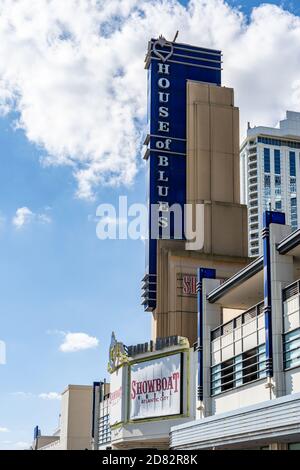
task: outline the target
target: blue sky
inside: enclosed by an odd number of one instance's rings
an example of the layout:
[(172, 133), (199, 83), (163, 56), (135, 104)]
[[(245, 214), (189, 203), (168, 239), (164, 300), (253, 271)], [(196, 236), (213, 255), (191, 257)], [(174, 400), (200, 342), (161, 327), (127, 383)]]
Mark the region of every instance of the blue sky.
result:
[[(140, 307), (140, 282), (144, 272), (144, 244), (140, 241), (99, 241), (96, 236), (96, 226), (89, 216), (95, 217), (97, 202), (82, 202), (74, 197), (75, 185), (69, 170), (58, 168), (42, 168), (39, 164), (39, 150), (29, 144), (22, 131), (13, 131), (10, 117), (0, 120), (0, 142), (2, 166), (0, 177), (1, 212), (7, 218), (1, 229), (0, 238), (1, 267), (0, 274), (1, 295), (0, 300), (0, 338), (7, 343), (7, 366), (0, 366), (0, 406), (1, 426), (9, 428), (10, 432), (1, 435), (2, 441), (30, 442), (33, 424), (38, 423), (46, 433), (56, 426), (59, 407), (58, 401), (46, 401), (37, 397), (40, 393), (59, 392), (69, 383), (89, 384), (106, 375), (107, 352), (112, 329), (130, 344), (148, 338), (149, 318)], [(63, 338), (56, 331), (84, 332), (99, 339), (99, 345), (96, 349), (71, 353), (63, 353), (58, 350)], [(17, 208), (27, 206), (37, 212), (49, 205), (52, 222), (48, 224), (30, 223), (19, 230), (11, 223)], [(131, 191), (125, 191), (129, 199), (144, 201), (144, 176), (141, 172)], [(100, 189), (96, 200), (113, 202), (117, 200), (119, 190)], [(10, 446), (2, 443), (3, 449)], [(124, 188), (119, 192), (124, 195)]]
[(285, 9), (293, 13), (298, 14), (300, 13), (300, 6), (298, 0), (267, 0), (263, 2), (256, 0), (229, 0), (228, 3), (236, 7), (241, 7), (241, 11), (245, 12), (247, 15), (251, 14), (252, 9), (259, 6), (264, 3), (267, 4), (271, 4), (281, 6)]
[[(96, 236), (95, 214), (98, 204), (108, 202), (117, 205), (119, 195), (128, 195), (129, 203), (144, 202), (146, 194), (145, 171), (138, 152), (133, 152), (132, 160), (119, 159), (120, 149), (126, 147), (125, 158), (129, 158), (131, 147), (125, 139), (118, 142), (117, 150), (108, 148), (116, 139), (119, 120), (126, 122), (127, 112), (131, 113), (139, 135), (143, 127), (146, 98), (146, 82), (143, 78), (134, 84), (134, 95), (130, 95), (132, 77), (129, 73), (125, 96), (121, 94), (119, 79), (106, 104), (106, 94), (93, 108), (93, 99), (87, 98), (88, 107), (84, 101), (86, 89), (76, 94), (77, 83), (72, 83), (71, 91), (60, 82), (57, 101), (45, 101), (45, 94), (53, 92), (52, 85), (35, 93), (40, 84), (47, 87), (47, 74), (41, 66), (40, 75), (30, 72), (33, 62), (23, 83), (19, 82), (18, 70), (9, 62), (10, 75), (3, 74), (9, 84), (2, 96), (10, 111), (0, 114), (0, 260), (0, 340), (5, 341), (7, 348), (7, 364), (0, 367), (0, 449), (21, 448), (31, 442), (33, 427), (38, 423), (44, 433), (51, 433), (56, 426), (59, 410), (59, 401), (42, 398), (40, 394), (60, 393), (67, 384), (89, 384), (106, 376), (106, 368), (111, 331), (115, 331), (118, 338), (128, 344), (146, 341), (150, 334), (150, 314), (144, 313), (140, 303), (140, 286), (144, 271), (144, 245), (142, 241), (99, 241)], [(260, 111), (258, 106), (253, 110), (247, 93), (243, 94), (243, 89), (248, 90), (244, 74), (228, 64), (229, 74), (226, 79), (235, 86), (245, 114), (256, 117), (268, 124), (288, 106), (297, 106), (297, 95), (294, 102), (289, 101), (297, 83), (299, 66), (288, 73), (294, 79), (290, 89), (286, 81), (281, 93), (276, 95), (277, 103), (271, 98)], [(67, 332), (85, 334), (98, 339), (99, 346), (74, 352), (61, 352), (60, 347)], [(104, 164), (97, 153), (102, 144), (103, 150), (101, 157), (111, 155), (110, 163), (116, 175), (120, 167), (120, 180), (130, 174), (128, 186), (114, 186), (107, 169), (104, 178), (98, 163)], [(146, 36), (142, 42), (138, 39), (137, 51), (122, 51), (140, 76), (145, 78), (142, 61), (146, 46)], [(72, 126), (56, 125), (61, 118), (60, 102), (65, 99), (68, 103), (72, 91), (72, 109), (87, 133), (81, 138), (81, 127), (72, 114), (63, 116), (65, 122), (71, 122)], [(94, 87), (96, 97), (102, 93), (101, 77), (112, 72), (105, 69), (106, 55), (98, 68), (100, 77), (85, 80), (85, 88)], [(227, 3), (240, 7), (247, 14), (262, 2), (240, 0)], [(18, 227), (14, 224), (17, 210), (26, 207), (32, 212), (23, 225)], [(293, 13), (300, 14), (300, 6), (295, 2), (274, 1), (269, 3), (281, 5)], [(117, 117), (112, 113), (109, 118), (98, 113), (102, 105), (118, 109)], [(65, 161), (64, 151), (75, 159), (76, 167)], [(42, 165), (40, 160), (51, 155), (51, 165)], [(137, 136), (128, 123), (128, 134), (132, 140)], [(20, 129), (14, 131), (14, 122), (21, 118)], [(89, 147), (87, 159), (83, 164), (84, 147)], [(53, 119), (50, 106), (59, 109)], [(262, 89), (257, 81), (258, 97)], [(83, 167), (88, 168), (89, 172), (81, 173)], [(119, 71), (120, 81), (123, 75), (121, 66)], [(191, 38), (196, 37), (191, 27)], [(12, 55), (7, 48), (7, 59)], [(106, 133), (111, 137), (106, 143)], [(249, 70), (254, 66), (249, 61)], [(74, 32), (80, 27), (76, 23)], [(279, 62), (277, 68), (283, 70)]]

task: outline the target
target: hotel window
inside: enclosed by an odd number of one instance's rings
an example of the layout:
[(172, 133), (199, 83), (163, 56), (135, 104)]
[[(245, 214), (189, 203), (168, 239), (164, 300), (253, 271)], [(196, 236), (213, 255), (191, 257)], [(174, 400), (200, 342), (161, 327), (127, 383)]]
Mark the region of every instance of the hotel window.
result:
[(270, 175), (265, 175), (264, 178), (264, 186), (265, 194), (270, 194), (271, 188), (271, 179)]
[(284, 331), (283, 340), (284, 362), (285, 369), (287, 369), (300, 366), (300, 320), (299, 297), (299, 280), (295, 283), (283, 290), (283, 321)]
[(99, 445), (102, 445), (111, 441), (111, 433), (109, 416), (108, 414), (99, 418)]
[(285, 369), (300, 366), (300, 328), (285, 335), (284, 340), (284, 363)]
[(288, 450), (300, 450), (300, 443), (290, 443), (292, 444), (288, 444)]
[(290, 191), (292, 194), (296, 194), (296, 179), (295, 177), (291, 177), (290, 180)]
[(291, 198), (291, 225), (294, 231), (295, 230), (297, 229), (298, 222), (297, 219), (297, 199), (295, 198)]
[(258, 143), (262, 143), (267, 145), (282, 146), (290, 146), (288, 147), (299, 149), (300, 147), (300, 143), (286, 140), (275, 139), (262, 137), (258, 137)]
[(221, 385), (222, 391), (225, 391), (233, 388), (234, 386), (234, 359), (231, 359), (221, 364)]
[(264, 148), (264, 172), (266, 173), (270, 173), (270, 149), (268, 148)]
[(271, 202), (271, 176), (269, 175), (265, 175), (264, 178), (264, 208), (268, 210)]
[(243, 385), (258, 379), (266, 377), (266, 363), (265, 344), (257, 347), (243, 353), (216, 366), (211, 368), (211, 394), (214, 395), (224, 392)]
[(280, 211), (282, 210), (282, 202), (281, 200), (277, 200), (276, 202), (275, 200), (275, 210)]
[(275, 149), (274, 152), (274, 163), (275, 175), (280, 175), (281, 173), (281, 169), (280, 154), (280, 150)]
[(289, 153), (290, 165), (290, 176), (292, 177), (296, 177), (296, 157), (295, 152), (291, 152)]
[(281, 177), (279, 176), (275, 176), (275, 194), (276, 196), (280, 196), (281, 194)]
[(244, 353), (243, 356), (244, 365), (243, 370), (243, 383), (247, 383), (250, 382), (259, 378), (258, 371), (257, 353), (256, 348), (251, 350)]

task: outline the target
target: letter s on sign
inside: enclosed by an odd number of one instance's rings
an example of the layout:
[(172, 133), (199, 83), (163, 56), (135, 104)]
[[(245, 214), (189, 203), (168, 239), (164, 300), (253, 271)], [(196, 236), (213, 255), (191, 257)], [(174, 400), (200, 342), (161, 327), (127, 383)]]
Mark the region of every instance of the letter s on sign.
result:
[(132, 381), (131, 390), (131, 399), (134, 400), (136, 396), (136, 381)]

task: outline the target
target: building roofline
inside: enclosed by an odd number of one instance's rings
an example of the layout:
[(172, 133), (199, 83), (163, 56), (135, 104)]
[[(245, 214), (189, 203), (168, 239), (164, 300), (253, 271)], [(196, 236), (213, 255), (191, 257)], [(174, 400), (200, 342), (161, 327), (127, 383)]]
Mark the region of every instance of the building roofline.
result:
[(281, 241), (277, 246), (277, 251), (282, 255), (287, 254), (293, 249), (299, 245), (300, 245), (300, 229), (297, 230), (293, 232)]
[(272, 407), (286, 403), (294, 402), (300, 400), (300, 393), (295, 393), (293, 394), (285, 395), (277, 398), (252, 405), (217, 414), (212, 416), (205, 417), (204, 419), (200, 419), (177, 425), (172, 427), (171, 432), (191, 427), (205, 423), (213, 421), (222, 421), (228, 417), (237, 416), (253, 411), (257, 411)]
[(263, 257), (261, 256), (248, 265), (226, 281), (208, 294), (207, 298), (210, 303), (213, 303), (220, 299), (232, 289), (238, 286), (244, 282), (252, 277), (263, 269)]

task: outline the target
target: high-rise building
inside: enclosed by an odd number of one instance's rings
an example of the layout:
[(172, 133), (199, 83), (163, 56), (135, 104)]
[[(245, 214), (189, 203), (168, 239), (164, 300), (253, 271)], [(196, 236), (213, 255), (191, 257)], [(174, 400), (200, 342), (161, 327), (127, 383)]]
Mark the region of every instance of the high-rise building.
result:
[(254, 128), (248, 127), (247, 136), (241, 147), (240, 153), (241, 185), (241, 202), (248, 205), (248, 219), (249, 233), (248, 237), (249, 255), (256, 257), (262, 253), (262, 240), (259, 236), (263, 226), (263, 211), (268, 210), (280, 211), (285, 213), (287, 222), (294, 230), (299, 226), (300, 214), (300, 178), (300, 113), (287, 111), (285, 120), (282, 120), (276, 128), (259, 126)]

